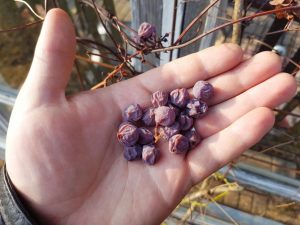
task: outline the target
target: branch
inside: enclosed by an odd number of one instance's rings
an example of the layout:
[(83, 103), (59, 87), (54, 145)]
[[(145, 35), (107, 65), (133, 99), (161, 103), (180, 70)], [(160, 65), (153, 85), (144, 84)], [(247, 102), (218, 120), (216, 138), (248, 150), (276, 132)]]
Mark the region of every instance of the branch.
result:
[(202, 34), (182, 44), (176, 46), (172, 46), (168, 47), (155, 49), (150, 52), (154, 53), (157, 52), (161, 52), (168, 51), (185, 47), (201, 39), (209, 34), (221, 29), (227, 26), (231, 25), (247, 20), (252, 20), (253, 18), (263, 16), (280, 12), (287, 10), (296, 10), (300, 9), (300, 6), (291, 6), (289, 7), (285, 7), (280, 9), (276, 9), (259, 13), (252, 15), (240, 18), (240, 19), (226, 23), (214, 28), (209, 31)]

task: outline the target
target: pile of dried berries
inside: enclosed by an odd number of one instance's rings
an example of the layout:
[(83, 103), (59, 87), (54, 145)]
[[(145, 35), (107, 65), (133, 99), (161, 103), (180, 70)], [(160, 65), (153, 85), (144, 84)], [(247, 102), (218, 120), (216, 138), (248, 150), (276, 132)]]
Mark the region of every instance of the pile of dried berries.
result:
[(213, 93), (213, 86), (209, 83), (205, 81), (198, 81), (194, 86), (192, 92), (194, 98), (191, 98), (186, 88), (176, 89), (169, 93), (158, 91), (152, 94), (151, 99), (153, 107), (143, 109), (137, 104), (131, 104), (124, 110), (123, 117), (123, 122), (120, 126), (117, 135), (118, 140), (124, 147), (124, 157), (129, 161), (142, 158), (145, 163), (152, 165), (155, 163), (159, 155), (159, 149), (154, 145), (162, 138), (169, 142), (169, 151), (173, 153), (180, 154), (185, 153), (189, 150), (194, 148), (201, 142), (201, 138), (193, 126), (195, 119), (199, 118), (207, 113), (208, 107), (206, 101), (212, 97)]

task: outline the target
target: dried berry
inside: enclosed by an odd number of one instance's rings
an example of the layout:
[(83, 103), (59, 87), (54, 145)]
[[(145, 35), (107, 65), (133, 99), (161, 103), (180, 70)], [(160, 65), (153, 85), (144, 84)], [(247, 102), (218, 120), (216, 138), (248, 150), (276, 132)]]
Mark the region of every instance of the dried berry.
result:
[(142, 118), (143, 123), (147, 126), (155, 126), (155, 117), (154, 108), (150, 108), (146, 110)]
[(156, 161), (159, 155), (159, 150), (153, 145), (144, 145), (143, 148), (142, 154), (142, 158), (144, 162), (150, 165), (153, 165)]
[(140, 38), (145, 40), (151, 38), (155, 38), (156, 34), (156, 30), (155, 26), (149, 23), (146, 22), (142, 23), (139, 27), (138, 31), (138, 35)]
[(194, 86), (192, 91), (195, 98), (206, 101), (207, 100), (213, 96), (213, 86), (209, 83), (205, 81), (197, 81)]
[(166, 106), (162, 106), (155, 109), (155, 120), (156, 124), (158, 124), (164, 126), (171, 126), (174, 122), (176, 117), (174, 109), (172, 109)]
[(151, 131), (145, 128), (139, 128), (139, 136), (138, 143), (144, 145), (153, 143), (154, 139), (154, 136)]
[(172, 126), (160, 127), (159, 132), (160, 136), (165, 139), (168, 140), (173, 136), (179, 133), (180, 131), (180, 124), (178, 122), (174, 122), (174, 124)]
[(185, 107), (189, 99), (189, 94), (187, 90), (188, 89), (182, 88), (181, 89), (177, 89), (173, 90), (170, 94), (170, 100), (172, 104), (176, 106), (181, 108)]
[(123, 117), (125, 121), (134, 122), (135, 122), (141, 119), (141, 118), (143, 114), (143, 113), (142, 109), (139, 104), (132, 104), (130, 105), (124, 110)]
[(175, 135), (169, 139), (169, 151), (173, 153), (180, 154), (187, 152), (189, 148), (189, 139), (184, 136), (180, 134), (177, 134)]
[(139, 135), (138, 128), (131, 124), (127, 122), (125, 122), (120, 125), (117, 135), (117, 137), (120, 143), (126, 146), (131, 146), (136, 145), (134, 144), (138, 141)]
[(180, 113), (180, 109), (170, 103), (166, 105), (168, 106), (168, 107), (174, 110), (176, 116), (178, 116)]
[(180, 125), (181, 130), (185, 131), (190, 129), (193, 125), (194, 121), (193, 118), (190, 117), (181, 113), (178, 117), (178, 121)]
[(126, 146), (125, 145), (124, 152), (124, 157), (129, 161), (130, 161), (141, 158), (142, 156), (142, 146), (138, 145), (135, 145), (130, 147)]
[(202, 139), (198, 133), (193, 127), (192, 129), (184, 133), (184, 136), (188, 138), (189, 142), (190, 148), (191, 149), (195, 148), (201, 141)]
[(206, 113), (208, 109), (208, 105), (204, 102), (196, 99), (193, 99), (189, 101), (186, 107), (186, 111), (187, 115), (188, 115), (194, 118), (198, 118)]
[(151, 101), (154, 107), (165, 106), (167, 104), (168, 100), (168, 93), (161, 91), (157, 91), (152, 94)]

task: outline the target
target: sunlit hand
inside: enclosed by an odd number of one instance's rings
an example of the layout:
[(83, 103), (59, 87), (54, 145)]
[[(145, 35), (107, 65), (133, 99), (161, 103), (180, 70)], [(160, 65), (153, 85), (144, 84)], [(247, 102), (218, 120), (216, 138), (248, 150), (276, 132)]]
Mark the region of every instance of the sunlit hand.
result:
[[(281, 61), (274, 53), (263, 52), (243, 62), (243, 51), (236, 45), (228, 44), (210, 48), (198, 53), (190, 55), (126, 81), (121, 82), (100, 90), (83, 92), (67, 99), (64, 90), (68, 82), (75, 54), (75, 36), (73, 26), (67, 15), (62, 10), (56, 9), (50, 11), (46, 17), (29, 74), (20, 92), (10, 121), (7, 142), (7, 169), (13, 183), (27, 206), (31, 208), (41, 224), (93, 225), (104, 224), (159, 224), (172, 210), (191, 187), (259, 141), (273, 125), (274, 117), (270, 109), (288, 100), (294, 95), (296, 87), (293, 77), (287, 74), (280, 73)], [(137, 103), (145, 107), (150, 105), (149, 95), (156, 90), (170, 90), (181, 87), (190, 88), (197, 81), (202, 79), (209, 81), (215, 88), (215, 95), (209, 103), (210, 107), (208, 115), (196, 123), (196, 128), (204, 138), (201, 144), (185, 156), (168, 153), (167, 143), (159, 145), (161, 157), (155, 166), (147, 166), (141, 161), (128, 162), (124, 159), (121, 146), (118, 142), (116, 136), (122, 110), (131, 103)]]

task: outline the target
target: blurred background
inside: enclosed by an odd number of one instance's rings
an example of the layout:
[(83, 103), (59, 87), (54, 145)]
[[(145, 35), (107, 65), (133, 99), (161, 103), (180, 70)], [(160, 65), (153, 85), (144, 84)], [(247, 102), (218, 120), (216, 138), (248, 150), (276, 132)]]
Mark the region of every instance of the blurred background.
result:
[[(51, 1), (35, 0), (20, 1), (0, 0), (0, 165), (4, 163), (5, 147), (5, 138), (10, 114), (19, 90), (29, 70), (40, 29), (45, 12), (55, 6), (62, 8), (70, 15), (75, 25), (78, 38), (77, 53), (71, 79), (65, 94), (70, 95), (83, 90), (88, 90), (101, 81), (120, 64), (118, 49), (114, 46), (114, 42), (118, 43), (131, 55), (137, 50), (125, 41), (122, 32), (131, 37), (133, 32), (129, 27), (137, 30), (140, 24), (145, 21), (155, 25), (158, 37), (166, 37), (162, 43), (164, 47), (172, 44), (189, 24), (210, 4), (214, 4), (191, 28), (182, 39), (182, 43), (225, 23), (247, 16), (292, 5), (300, 5), (300, 1), (288, 0), (184, 0), (101, 0), (95, 1), (99, 8), (107, 10), (111, 16), (116, 16), (123, 32), (112, 26), (113, 17), (101, 15), (104, 22), (99, 22), (99, 16), (90, 0), (55, 0)], [(193, 188), (163, 224), (266, 224), (270, 225), (289, 224), (293, 225), (300, 224), (300, 92), (292, 100), (274, 110), (276, 114), (276, 125), (261, 141), (235, 160)], [(274, 51), (283, 58), (283, 71), (289, 72), (297, 80), (299, 88), (300, 38), (299, 11), (289, 11), (285, 13), (277, 13), (246, 20), (233, 26), (231, 25), (218, 30), (196, 42), (186, 47), (171, 51), (145, 55), (143, 60), (135, 56), (128, 65), (128, 70), (110, 79), (108, 84), (123, 80), (182, 56), (225, 42), (234, 42), (241, 45), (247, 57), (262, 51)], [(33, 10), (39, 17), (34, 15)]]

